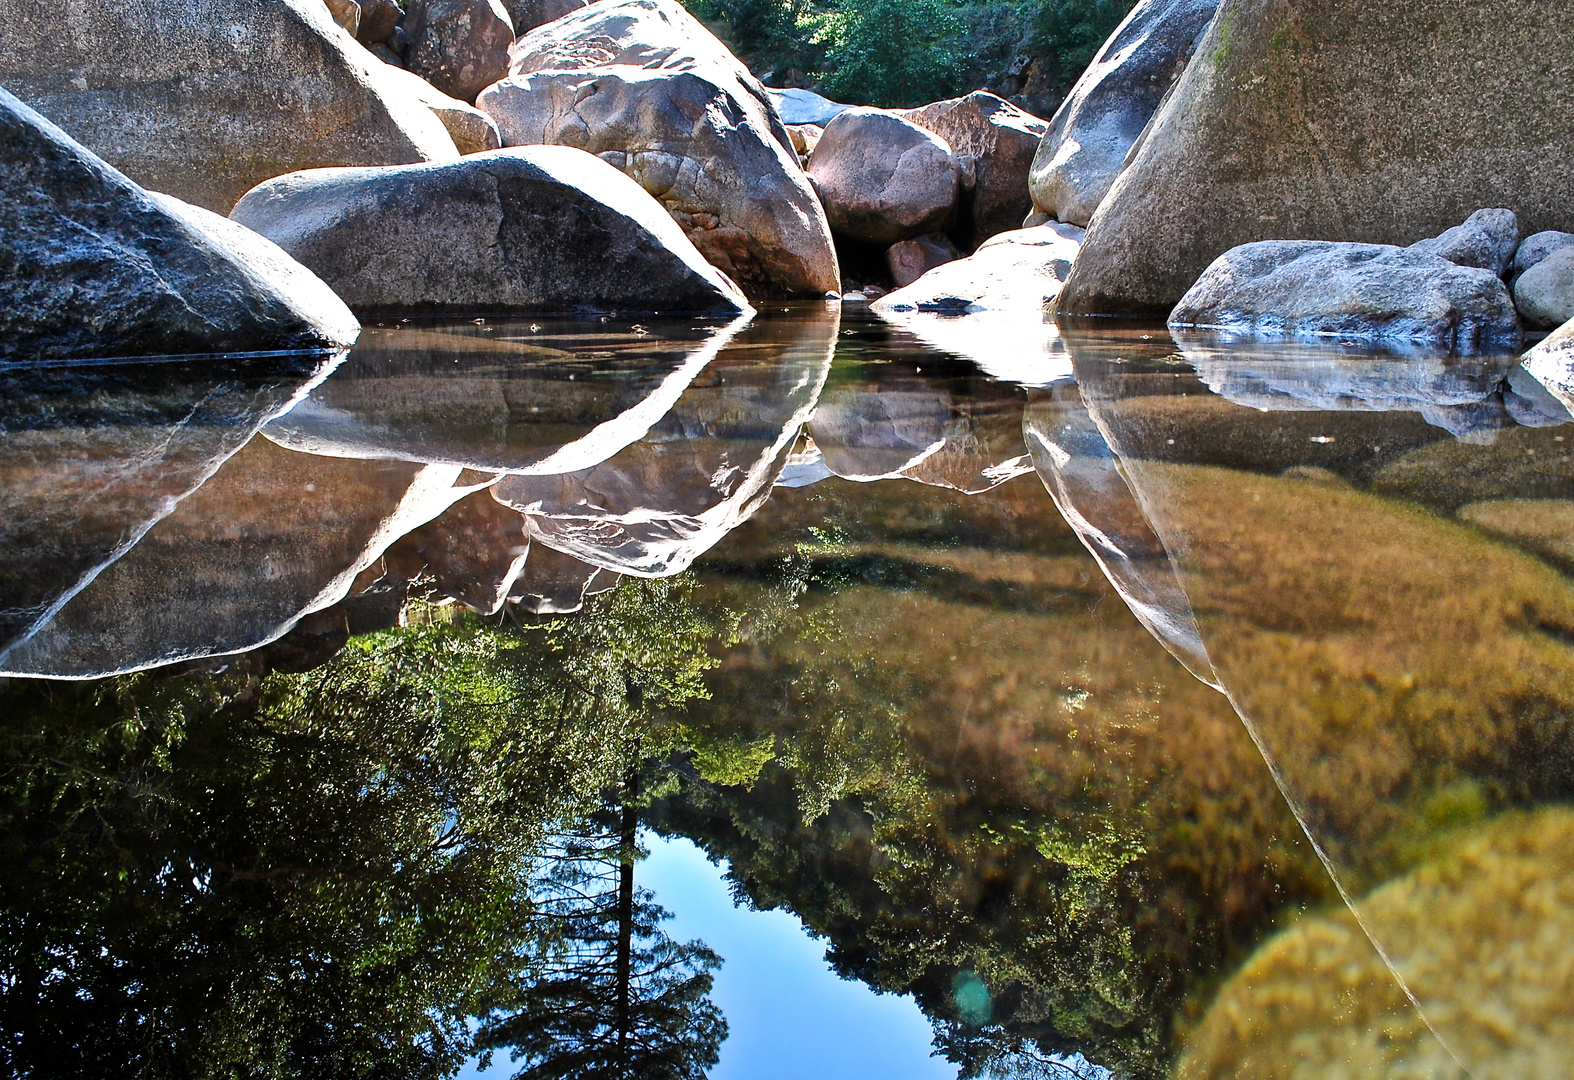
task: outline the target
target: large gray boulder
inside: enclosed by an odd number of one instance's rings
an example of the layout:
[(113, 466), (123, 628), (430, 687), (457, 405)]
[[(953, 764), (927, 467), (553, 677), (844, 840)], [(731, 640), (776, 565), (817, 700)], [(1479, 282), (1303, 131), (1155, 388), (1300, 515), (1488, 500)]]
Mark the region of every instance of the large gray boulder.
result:
[(1411, 249), (1438, 256), (1458, 265), (1489, 269), (1500, 277), (1506, 276), (1520, 243), (1520, 234), (1516, 216), (1510, 209), (1479, 209), (1462, 224), (1452, 227), (1436, 237), (1422, 240), (1410, 245)]
[(943, 229), (954, 219), (962, 174), (946, 140), (893, 113), (873, 108), (854, 108), (841, 113), (828, 123), (810, 162), (810, 176), (814, 179), (833, 231), (858, 241), (885, 245)]
[(944, 138), (954, 155), (970, 157), (974, 164), (974, 185), (962, 195), (955, 235), (970, 250), (993, 235), (1019, 228), (1032, 208), (1027, 179), (1040, 142), (1049, 127), (1047, 122), (982, 89), (960, 98), (941, 101), (899, 113), (902, 117)]
[(1169, 316), (1171, 328), (1198, 327), (1251, 336), (1314, 337), (1332, 336), (1365, 340), (1396, 339), (1463, 351), (1518, 348), (1521, 338), (1520, 325), (1505, 285), (1493, 271), (1459, 266), (1434, 255), (1385, 245), (1343, 244), (1314, 241), (1266, 241), (1237, 247), (1219, 257), (1187, 292)]
[(17, 362), (108, 357), (343, 348), (355, 340), (360, 324), (327, 285), (262, 236), (171, 197), (147, 193), (4, 90), (0, 91), (0, 273), (0, 361)]
[(410, 41), (405, 56), (406, 66), (448, 96), (472, 103), (483, 89), (508, 74), (509, 50), (515, 37), (512, 22), (500, 0), (408, 0), (405, 13), (405, 29)]
[(604, 0), (523, 35), (514, 45), (510, 77), (485, 90), (476, 103), (497, 121), (505, 145), (561, 144), (585, 150), (622, 169), (664, 205), (704, 256), (753, 297), (822, 294), (839, 289), (839, 270), (824, 213), (800, 165), (790, 139), (763, 86), (704, 27), (673, 0)]
[(1557, 327), (1574, 318), (1574, 246), (1562, 246), (1536, 262), (1519, 276), (1514, 285), (1514, 300), (1521, 315), (1529, 325), (1537, 327)]
[(1141, 0), (1101, 49), (1057, 111), (1036, 150), (1031, 169), (1030, 194), (1036, 225), (1047, 218), (1086, 226), (1118, 176), (1132, 148), (1185, 67), (1218, 8), (1219, 0)]
[(567, 147), (543, 146), (490, 151), (447, 163), (370, 169), (324, 169), (286, 175), (259, 185), (235, 206), (233, 219), (268, 236), (323, 277), (356, 310), (392, 312), (566, 312), (578, 310), (744, 312), (749, 306), (737, 289), (704, 260), (661, 207), (625, 175), (584, 152)]
[(152, 0), (135, 4), (96, 0), (68, 6), (49, 0), (8, 0), (0, 6), (0, 83), (138, 183), (224, 215), (248, 189), (273, 176), (313, 167), (398, 164), (456, 157), (453, 141), (428, 109), (385, 75), (390, 70), (335, 24), (321, 0), (235, 0), (219, 9), (193, 0)]
[(1481, 206), (1510, 208), (1527, 234), (1574, 221), (1574, 149), (1565, 120), (1574, 110), (1574, 53), (1545, 47), (1574, 35), (1574, 7), (1539, 0), (1510, 0), (1488, 5), (1441, 0), (1410, 0), (1398, 7), (1353, 0), (1225, 0), (1197, 52), (1090, 226), (1084, 251), (1058, 303), (1066, 313), (1160, 313), (1173, 306), (1215, 257), (1241, 244), (1269, 239), (1309, 239), (1405, 245), (1442, 232)]

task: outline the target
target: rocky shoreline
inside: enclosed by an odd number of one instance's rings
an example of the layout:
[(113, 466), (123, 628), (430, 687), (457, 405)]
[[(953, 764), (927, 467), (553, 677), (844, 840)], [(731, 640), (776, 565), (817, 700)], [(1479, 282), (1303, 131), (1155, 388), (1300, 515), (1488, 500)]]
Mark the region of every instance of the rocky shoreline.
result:
[[(1164, 315), (1173, 327), (1255, 337), (1405, 340), (1455, 352), (1517, 350), (1524, 331), (1557, 328), (1574, 313), (1574, 197), (1560, 180), (1567, 162), (1568, 79), (1523, 80), (1513, 62), (1486, 67), (1477, 57), (1531, 55), (1530, 40), (1558, 40), (1571, 18), (1529, 2), (1519, 26), (1487, 25), (1436, 0), (1409, 0), (1377, 56), (1354, 35), (1374, 17), (1359, 3), (1332, 0), (1315, 14), (1281, 0), (1141, 0), (1108, 41), (1051, 120), (1036, 118), (985, 90), (906, 111), (844, 106), (804, 90), (769, 90), (676, 0), (506, 5), (497, 0), (247, 0), (222, 26), (171, 0), (128, 9), (94, 1), (68, 35), (61, 10), (41, 0), (19, 0), (0, 14), (0, 108), (11, 134), (0, 157), (17, 197), (0, 215), (8, 263), (0, 282), (7, 361), (341, 347), (354, 337), (344, 307), (363, 313), (744, 312), (763, 302), (794, 298), (874, 301), (883, 314)], [(195, 327), (125, 283), (163, 259), (189, 267), (190, 280), (154, 273), (169, 295), (222, 299)], [(1527, 100), (1499, 120), (1481, 103), (1510, 85)], [(107, 240), (94, 213), (159, 239)], [(1415, 49), (1406, 27), (1425, 18), (1435, 27)], [(291, 331), (263, 308), (295, 304)], [(203, 224), (202, 211), (228, 215), (234, 226)]]

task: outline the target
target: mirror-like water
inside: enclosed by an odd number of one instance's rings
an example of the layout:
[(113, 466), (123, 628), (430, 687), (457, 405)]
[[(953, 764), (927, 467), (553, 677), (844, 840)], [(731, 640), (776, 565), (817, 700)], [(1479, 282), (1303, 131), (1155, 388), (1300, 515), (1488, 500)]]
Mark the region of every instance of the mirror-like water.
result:
[[(829, 977), (902, 998), (946, 1076), (1227, 1077), (1565, 1077), (1574, 1048), (1574, 426), (1567, 375), (1488, 358), (1243, 343), (1118, 324), (985, 326), (933, 316), (892, 327), (839, 305), (791, 306), (736, 323), (406, 322), (368, 329), (352, 353), (324, 364), (165, 364), (8, 371), (0, 423), (0, 707), (0, 909), (4, 916), (0, 1059), (15, 1074), (486, 1076), (808, 1076), (827, 1055), (856, 1061), (897, 1027), (825, 1023), (800, 999), (765, 1040), (757, 1011), (729, 1044), (727, 1004), (746, 1000), (720, 943), (751, 932), (688, 913), (641, 852), (691, 843), (722, 867), (741, 917), (791, 918), (826, 956), (797, 994), (832, 999)], [(735, 969), (769, 989), (769, 948)]]

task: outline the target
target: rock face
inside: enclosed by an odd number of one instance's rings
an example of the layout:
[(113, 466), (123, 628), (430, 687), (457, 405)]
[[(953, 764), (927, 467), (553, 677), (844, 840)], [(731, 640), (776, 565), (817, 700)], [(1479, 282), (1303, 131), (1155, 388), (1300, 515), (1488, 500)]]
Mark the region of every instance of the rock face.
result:
[(522, 35), (534, 29), (587, 6), (588, 0), (505, 0), (504, 5), (516, 35)]
[(1574, 246), (1561, 246), (1534, 264), (1517, 278), (1514, 288), (1514, 299), (1520, 313), (1529, 325), (1540, 327), (1558, 326), (1574, 318)]
[(1574, 222), (1574, 190), (1566, 182), (1574, 157), (1563, 118), (1574, 112), (1574, 53), (1547, 54), (1544, 44), (1574, 33), (1574, 8), (1525, 0), (1483, 6), (1440, 0), (1407, 0), (1402, 9), (1355, 0), (1224, 0), (1198, 51), (1093, 221), (1082, 256), (1059, 302), (1064, 312), (1160, 313), (1174, 305), (1212, 260), (1233, 247), (1261, 239), (1311, 239), (1405, 245), (1438, 234), (1481, 206), (1512, 208), (1526, 233)]
[(912, 284), (884, 296), (872, 305), (875, 312), (926, 311), (959, 314), (989, 310), (1027, 310), (1036, 316), (1056, 297), (1077, 256), (1083, 230), (1073, 226), (1054, 223), (1001, 234), (984, 243), (972, 256), (932, 269)]
[(258, 186), (235, 206), (234, 219), (268, 236), (326, 279), (353, 308), (368, 311), (474, 312), (562, 312), (582, 310), (743, 312), (749, 308), (743, 296), (698, 253), (659, 205), (623, 174), (587, 154), (567, 147), (544, 146), (491, 151), (448, 163), (371, 169), (323, 169), (283, 176)]
[(473, 104), (479, 92), (508, 73), (509, 49), (514, 39), (513, 25), (500, 0), (409, 0), (405, 15), (405, 28), (410, 40), (405, 59), (408, 68), (423, 77), (445, 94)]
[(753, 297), (793, 295), (819, 296), (839, 288), (839, 271), (825, 216), (764, 88), (725, 47), (674, 0), (604, 0), (524, 35), (514, 44), (511, 76), (482, 93), (477, 104), (497, 121), (505, 145), (560, 144), (583, 149), (622, 169), (665, 206), (703, 255)]
[(392, 36), (403, 11), (394, 0), (362, 0), (359, 4), (359, 24), (355, 35), (358, 41), (369, 46), (373, 44), (385, 42)]
[(0, 358), (9, 362), (103, 357), (342, 348), (354, 341), (360, 325), (324, 282), (263, 237), (181, 201), (146, 192), (0, 88), (0, 236)]
[(909, 285), (934, 268), (962, 258), (962, 251), (944, 234), (934, 233), (899, 242), (891, 246), (885, 253), (886, 264), (898, 289)]
[(954, 217), (962, 175), (947, 143), (941, 137), (888, 111), (857, 107), (841, 113), (828, 124), (809, 165), (833, 231), (856, 240), (885, 245), (943, 229)]
[(1032, 208), (1028, 187), (1029, 172), (1041, 139), (1049, 124), (987, 91), (977, 91), (960, 98), (938, 102), (900, 113), (903, 117), (945, 139), (954, 155), (971, 157), (975, 163), (975, 185), (962, 196), (956, 233), (959, 240), (968, 250), (997, 233), (1018, 229)]
[(1313, 241), (1265, 241), (1241, 246), (1216, 259), (1170, 314), (1171, 327), (1200, 327), (1247, 335), (1409, 340), (1460, 351), (1518, 347), (1521, 332), (1513, 305), (1501, 280), (1492, 271), (1458, 266), (1433, 255), (1384, 245), (1342, 244)]
[(51, 0), (9, 0), (0, 7), (0, 83), (141, 185), (224, 214), (247, 189), (272, 176), (312, 167), (397, 164), (454, 158), (454, 144), (434, 115), (384, 75), (388, 69), (335, 25), (321, 0), (241, 0), (225, 6), (223, 17), (190, 0), (155, 0), (133, 5), (94, 0), (70, 10)]
[(1449, 229), (1437, 237), (1412, 244), (1410, 249), (1438, 256), (1458, 265), (1492, 270), (1499, 277), (1505, 277), (1519, 245), (1520, 235), (1517, 218), (1510, 209), (1483, 209), (1475, 212), (1462, 224)]
[(771, 89), (767, 91), (783, 122), (789, 125), (809, 124), (824, 127), (834, 117), (847, 110), (850, 106), (834, 102), (808, 90), (790, 88), (781, 90)]
[(501, 140), (496, 125), (487, 114), (467, 103), (444, 93), (420, 76), (400, 68), (389, 67), (384, 76), (403, 86), (434, 114), (450, 135), (459, 154), (464, 155), (501, 148)]
[(1033, 213), (1085, 227), (1119, 175), (1130, 151), (1186, 65), (1219, 6), (1219, 0), (1141, 0), (1092, 61), (1054, 116), (1031, 164), (1030, 190)]

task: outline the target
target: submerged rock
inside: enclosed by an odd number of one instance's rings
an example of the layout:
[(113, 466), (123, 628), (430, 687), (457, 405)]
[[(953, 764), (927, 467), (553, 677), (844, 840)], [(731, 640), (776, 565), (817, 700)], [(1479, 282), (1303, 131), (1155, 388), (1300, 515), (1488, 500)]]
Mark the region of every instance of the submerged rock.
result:
[(405, 57), (407, 67), (446, 94), (471, 104), (482, 90), (508, 74), (509, 49), (514, 39), (514, 28), (501, 0), (407, 0), (404, 25), (410, 41)]
[(1475, 212), (1463, 224), (1452, 227), (1436, 237), (1411, 244), (1409, 249), (1439, 256), (1458, 265), (1492, 270), (1499, 277), (1506, 276), (1520, 242), (1519, 226), (1513, 211), (1505, 209), (1483, 209)]
[(1035, 152), (1030, 177), (1031, 210), (1037, 215), (1085, 227), (1113, 185), (1133, 147), (1187, 63), (1218, 8), (1219, 0), (1141, 0), (1094, 58), (1055, 115)]
[[(1175, 1074), (1178, 1080), (1325, 1080), (1353, 1076), (1420, 1076), (1500, 1080), (1563, 1075), (1574, 1040), (1574, 1026), (1565, 1005), (1574, 989), (1574, 919), (1566, 899), (1574, 890), (1574, 813), (1563, 807), (1513, 813), (1455, 836), (1435, 857), (1353, 903), (1357, 915), (1345, 910), (1302, 919), (1260, 948), (1224, 987), (1190, 1040)], [(1384, 959), (1390, 959), (1404, 980), (1403, 988)]]
[(204, 210), (140, 188), (5, 91), (0, 91), (0, 246), (6, 266), (0, 281), (0, 361), (17, 362), (110, 357), (342, 348), (355, 341), (360, 325), (324, 282), (263, 237)]
[(893, 113), (868, 107), (843, 111), (828, 124), (811, 160), (809, 174), (814, 180), (832, 230), (855, 240), (885, 245), (943, 229), (952, 222), (961, 185), (961, 172), (946, 140)]
[(1394, 339), (1424, 342), (1439, 348), (1466, 351), (1517, 348), (1522, 335), (1512, 301), (1496, 272), (1459, 266), (1433, 255), (1384, 245), (1330, 243), (1313, 241), (1266, 241), (1236, 247), (1215, 261), (1176, 305), (1169, 318), (1171, 327), (1202, 327), (1243, 335), (1298, 337), (1333, 336), (1366, 340)]
[(744, 312), (749, 306), (737, 289), (704, 260), (660, 206), (626, 176), (584, 152), (567, 147), (539, 146), (472, 154), (456, 162), (375, 169), (325, 169), (287, 175), (258, 186), (236, 205), (233, 218), (273, 239), (329, 281), (353, 308), (364, 311), (477, 312), (562, 312), (580, 310)]
[(986, 91), (976, 91), (968, 95), (899, 112), (902, 117), (944, 138), (953, 155), (970, 157), (974, 163), (974, 183), (962, 196), (955, 232), (963, 245), (970, 249), (996, 234), (1019, 228), (1032, 207), (1027, 178), (1040, 141), (1049, 127), (1047, 122)]
[(321, 0), (249, 0), (217, 10), (185, 0), (149, 0), (138, 5), (95, 0), (68, 8), (51, 0), (9, 0), (0, 6), (0, 83), (136, 182), (224, 215), (256, 183), (287, 172), (323, 166), (385, 165), (454, 158), (454, 144), (433, 114), (386, 73), (390, 70), (336, 26)]
[(1560, 326), (1574, 318), (1574, 246), (1559, 246), (1521, 273), (1514, 286), (1514, 301), (1519, 312), (1529, 325), (1537, 327)]
[(603, 0), (524, 35), (514, 44), (510, 77), (487, 89), (477, 104), (497, 121), (505, 146), (560, 144), (580, 148), (622, 169), (665, 206), (702, 254), (753, 297), (795, 295), (819, 297), (839, 288), (839, 271), (824, 213), (805, 176), (785, 127), (772, 109), (765, 89), (714, 36), (673, 0)]
[(1357, 0), (1330, 0), (1314, 5), (1285, 0), (1225, 0), (1192, 60), (1092, 222), (1084, 253), (1060, 300), (1069, 313), (1159, 313), (1171, 309), (1216, 257), (1242, 244), (1281, 238), (1405, 245), (1442, 232), (1481, 206), (1511, 208), (1526, 233), (1574, 222), (1574, 188), (1566, 182), (1574, 157), (1564, 118), (1574, 112), (1574, 54), (1545, 47), (1574, 33), (1574, 9), (1537, 0), (1510, 0), (1486, 6), (1443, 0), (1409, 0), (1399, 8)]

